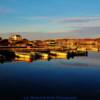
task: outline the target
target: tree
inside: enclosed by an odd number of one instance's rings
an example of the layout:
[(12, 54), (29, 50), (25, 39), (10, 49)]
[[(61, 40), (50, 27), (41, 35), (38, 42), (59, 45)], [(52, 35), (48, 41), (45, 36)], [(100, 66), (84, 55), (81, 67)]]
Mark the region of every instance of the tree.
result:
[(27, 44), (29, 42), (27, 38), (26, 40), (25, 37), (22, 41)]
[(1, 36), (0, 38), (0, 42), (2, 40)]
[(3, 46), (8, 46), (9, 44), (9, 43), (8, 39), (4, 39), (0, 41), (0, 45)]

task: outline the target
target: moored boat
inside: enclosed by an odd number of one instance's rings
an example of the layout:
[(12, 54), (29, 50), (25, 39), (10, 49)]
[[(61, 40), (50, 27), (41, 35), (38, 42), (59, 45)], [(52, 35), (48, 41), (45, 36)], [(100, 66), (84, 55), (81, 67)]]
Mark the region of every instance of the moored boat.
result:
[(67, 53), (66, 52), (54, 51), (50, 51), (50, 56), (54, 58), (63, 58), (61, 59), (66, 58), (67, 58)]
[(38, 52), (36, 54), (37, 58), (42, 59), (48, 60), (47, 59), (49, 58), (49, 54), (48, 53)]
[(28, 59), (32, 58), (32, 55), (29, 53), (25, 53), (15, 52), (16, 57), (20, 58), (24, 58)]

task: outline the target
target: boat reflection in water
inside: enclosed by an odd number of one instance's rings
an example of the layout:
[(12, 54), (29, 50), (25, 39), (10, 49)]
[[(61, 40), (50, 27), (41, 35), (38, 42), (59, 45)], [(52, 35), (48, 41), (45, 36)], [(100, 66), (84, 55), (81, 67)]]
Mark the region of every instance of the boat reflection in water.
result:
[(48, 52), (50, 53), (42, 52), (30, 52), (26, 53), (20, 52), (4, 51), (0, 51), (0, 63), (9, 62), (32, 62), (38, 60), (48, 60), (48, 61), (52, 59), (68, 59), (68, 60), (72, 58), (72, 59), (77, 56), (88, 56), (88, 52), (87, 51), (85, 52), (80, 51), (82, 52), (67, 52), (53, 51)]

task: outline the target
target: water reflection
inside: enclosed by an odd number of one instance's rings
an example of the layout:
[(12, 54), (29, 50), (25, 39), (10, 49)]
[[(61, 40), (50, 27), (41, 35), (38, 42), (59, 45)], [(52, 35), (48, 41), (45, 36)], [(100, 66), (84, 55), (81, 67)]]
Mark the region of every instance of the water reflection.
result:
[(15, 58), (15, 53), (9, 50), (0, 50), (0, 63), (9, 62), (10, 60), (10, 62), (14, 60)]
[[(0, 67), (0, 93), (5, 94), (3, 95), (8, 95), (8, 93), (9, 93), (11, 97), (16, 95), (20, 97), (20, 96), (24, 97), (25, 96), (71, 96), (73, 97), (74, 96), (78, 98), (80, 97), (83, 100), (100, 100), (95, 98), (99, 97), (100, 91), (100, 60), (99, 62), (100, 54), (98, 53), (91, 53), (83, 52), (85, 53), (80, 52), (76, 54), (77, 53), (72, 52), (66, 53), (69, 54), (68, 55), (65, 55), (66, 54), (60, 52), (60, 54), (63, 54), (63, 57), (59, 55), (55, 55), (55, 52), (45, 53), (46, 52), (40, 53), (36, 52), (38, 53), (31, 52), (31, 54), (32, 55), (28, 56), (30, 53), (24, 53), (14, 52), (15, 56), (13, 59), (13, 56), (9, 58), (9, 60), (5, 59), (7, 60), (4, 59), (5, 64), (1, 64)], [(9, 61), (14, 62), (20, 62), (18, 63), (5, 63)], [(51, 57), (52, 58), (48, 61), (47, 57)], [(31, 60), (31, 64), (25, 62), (30, 62), (30, 58)], [(41, 60), (45, 60), (46, 61), (41, 61)], [(69, 58), (68, 60), (68, 56), (69, 55)], [(98, 67), (95, 66), (99, 65), (98, 66)], [(3, 57), (3, 52), (2, 55)], [(49, 54), (48, 56), (46, 55)], [(44, 56), (45, 54), (45, 58)], [(97, 60), (96, 58), (97, 56)], [(91, 66), (92, 64), (92, 68)]]

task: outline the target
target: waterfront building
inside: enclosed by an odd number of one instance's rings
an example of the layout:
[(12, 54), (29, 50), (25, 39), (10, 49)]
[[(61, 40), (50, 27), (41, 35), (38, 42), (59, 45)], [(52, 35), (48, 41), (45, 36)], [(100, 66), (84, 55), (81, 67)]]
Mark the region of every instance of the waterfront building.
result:
[(79, 44), (80, 42), (80, 45), (94, 45), (95, 44), (95, 40), (93, 39), (84, 39), (80, 40)]
[(75, 39), (68, 39), (67, 43), (67, 47), (70, 48), (71, 48), (75, 47), (77, 43)]

